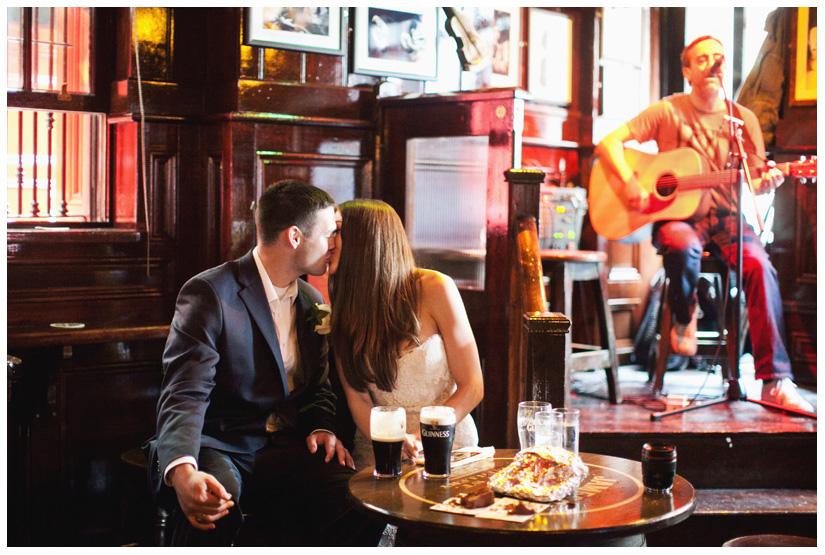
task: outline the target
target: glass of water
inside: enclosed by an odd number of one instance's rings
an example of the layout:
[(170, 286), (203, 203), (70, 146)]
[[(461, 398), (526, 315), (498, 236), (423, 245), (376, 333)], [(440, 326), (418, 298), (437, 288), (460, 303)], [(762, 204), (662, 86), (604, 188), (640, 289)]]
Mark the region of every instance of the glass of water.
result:
[(517, 419), (520, 447), (523, 450), (535, 446), (535, 432), (534, 415), (541, 410), (548, 410), (552, 408), (549, 402), (539, 401), (525, 401), (519, 403), (518, 410)]
[(552, 410), (559, 415), (556, 418), (556, 423), (561, 425), (561, 446), (577, 455), (579, 450), (579, 422), (580, 412), (578, 409), (566, 408), (557, 408)]
[(562, 447), (562, 414), (554, 410), (542, 410), (534, 414), (535, 438), (535, 446)]

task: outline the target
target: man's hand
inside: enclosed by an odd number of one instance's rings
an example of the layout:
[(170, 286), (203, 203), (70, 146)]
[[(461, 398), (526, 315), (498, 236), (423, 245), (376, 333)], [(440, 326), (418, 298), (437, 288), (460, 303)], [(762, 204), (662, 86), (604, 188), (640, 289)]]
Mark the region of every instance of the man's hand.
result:
[(784, 180), (784, 175), (780, 170), (775, 167), (775, 163), (769, 160), (766, 166), (761, 173), (759, 182), (754, 184), (754, 189), (757, 194), (766, 194), (776, 189)]
[(422, 444), (419, 438), (412, 434), (406, 434), (406, 435), (403, 447), (402, 456), (409, 459), (414, 460), (418, 457), (423, 450)]
[(182, 464), (171, 469), (168, 476), (174, 488), (181, 508), (193, 527), (200, 530), (210, 530), (215, 528), (214, 522), (228, 514), (228, 509), (234, 506), (234, 502), (230, 500), (231, 496), (219, 482), (212, 475), (198, 471), (190, 464)]
[(343, 444), (337, 438), (334, 434), (324, 431), (315, 431), (307, 437), (306, 441), (308, 449), (311, 453), (315, 453), (320, 445), (324, 446), (326, 451), (325, 462), (329, 462), (336, 454), (340, 465), (356, 469), (353, 460), (349, 452)]
[(624, 191), (624, 196), (629, 208), (636, 211), (641, 212), (645, 211), (649, 205), (649, 193), (641, 188), (639, 185), (635, 175), (631, 179), (625, 182)]

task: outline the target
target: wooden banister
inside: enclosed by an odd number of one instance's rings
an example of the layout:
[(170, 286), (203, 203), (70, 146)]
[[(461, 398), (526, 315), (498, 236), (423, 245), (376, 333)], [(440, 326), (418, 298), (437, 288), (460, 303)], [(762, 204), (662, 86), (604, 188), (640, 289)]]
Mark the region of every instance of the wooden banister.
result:
[(521, 288), (524, 312), (529, 313), (539, 313), (546, 312), (547, 308), (546, 296), (543, 281), (541, 258), (539, 254), (539, 245), (536, 221), (532, 216), (522, 215), (517, 218), (518, 231), (517, 238), (519, 258)]
[(524, 330), (521, 357), (521, 380), (524, 385), (522, 400), (546, 400), (556, 407), (568, 406), (570, 378), (566, 352), (565, 340), (570, 327), (570, 321), (564, 314), (548, 312), (544, 284), (536, 221), (533, 216), (523, 215), (517, 218), (518, 267), (523, 311), (523, 326)]

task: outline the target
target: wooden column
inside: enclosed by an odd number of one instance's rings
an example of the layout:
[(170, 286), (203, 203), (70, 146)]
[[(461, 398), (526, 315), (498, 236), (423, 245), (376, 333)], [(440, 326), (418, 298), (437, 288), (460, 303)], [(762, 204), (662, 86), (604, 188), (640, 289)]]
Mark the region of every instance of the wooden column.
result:
[(524, 389), (530, 399), (549, 401), (553, 407), (568, 407), (570, 400), (570, 370), (566, 360), (565, 341), (570, 328), (570, 320), (562, 313), (546, 312), (542, 313), (523, 313), (523, 326), (525, 333)]
[(565, 335), (569, 329), (569, 321), (563, 314), (547, 313), (542, 278), (536, 224), (539, 214), (540, 186), (546, 176), (542, 171), (510, 169), (504, 173), (509, 186), (508, 246), (511, 272), (509, 366), (507, 418), (507, 445), (515, 448), (518, 444), (516, 424), (518, 402), (525, 400), (546, 400), (557, 406), (563, 406), (569, 378), (566, 374), (565, 353)]
[(523, 319), (519, 374), (521, 399), (526, 400), (539, 400), (548, 401), (555, 407), (569, 406), (570, 376), (571, 366), (569, 362), (571, 355), (569, 336), (570, 320), (562, 313), (547, 312), (547, 304), (543, 277), (542, 260), (538, 242), (537, 221), (530, 215), (521, 215), (517, 219), (518, 231), (517, 241), (519, 260), (518, 266), (520, 279)]

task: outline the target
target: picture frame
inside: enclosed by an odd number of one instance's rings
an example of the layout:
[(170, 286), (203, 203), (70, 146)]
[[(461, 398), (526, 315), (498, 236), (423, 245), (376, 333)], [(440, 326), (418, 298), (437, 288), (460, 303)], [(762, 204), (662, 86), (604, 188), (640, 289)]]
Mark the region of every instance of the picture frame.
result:
[(353, 72), (359, 74), (420, 80), (435, 80), (437, 76), (437, 36), (438, 8), (401, 8), (355, 7), (353, 27), (354, 38), (353, 57)]
[(572, 104), (572, 39), (573, 22), (571, 17), (562, 13), (536, 8), (530, 8), (528, 13), (527, 88), (536, 101), (562, 105)]
[(816, 104), (817, 98), (816, 45), (816, 7), (798, 7), (796, 16), (795, 35), (792, 45), (791, 59), (793, 60), (793, 69), (791, 73), (791, 105), (809, 105)]
[(489, 86), (498, 88), (507, 87), (520, 87), (521, 8), (479, 7), (462, 9), (469, 14), (475, 30), (490, 49), (492, 57)]
[(345, 54), (347, 39), (347, 9), (338, 7), (315, 7), (303, 8), (281, 7), (247, 7), (245, 11), (245, 20), (244, 41), (245, 45), (327, 54), (341, 56)]

